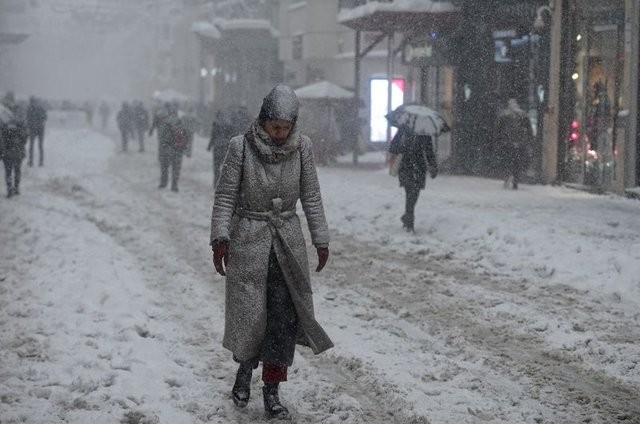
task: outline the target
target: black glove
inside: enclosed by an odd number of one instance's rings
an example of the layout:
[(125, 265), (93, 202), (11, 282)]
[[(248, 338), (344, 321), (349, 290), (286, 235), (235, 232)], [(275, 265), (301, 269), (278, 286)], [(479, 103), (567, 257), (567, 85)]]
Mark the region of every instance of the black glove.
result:
[(323, 269), (327, 262), (329, 255), (329, 251), (328, 247), (318, 247), (317, 250), (318, 261), (318, 265), (315, 272), (319, 272)]
[(228, 241), (218, 241), (213, 246), (213, 262), (216, 270), (220, 275), (224, 276), (226, 275), (225, 271), (228, 261)]

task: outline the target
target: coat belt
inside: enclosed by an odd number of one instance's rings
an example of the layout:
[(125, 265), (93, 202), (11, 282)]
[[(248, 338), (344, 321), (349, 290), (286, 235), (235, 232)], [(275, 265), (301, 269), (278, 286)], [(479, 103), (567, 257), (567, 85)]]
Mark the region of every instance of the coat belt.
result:
[(241, 217), (253, 220), (267, 221), (273, 225), (274, 227), (279, 228), (283, 225), (285, 219), (288, 219), (296, 215), (296, 210), (279, 211), (275, 210), (263, 211), (253, 211), (241, 208), (236, 208), (235, 213)]

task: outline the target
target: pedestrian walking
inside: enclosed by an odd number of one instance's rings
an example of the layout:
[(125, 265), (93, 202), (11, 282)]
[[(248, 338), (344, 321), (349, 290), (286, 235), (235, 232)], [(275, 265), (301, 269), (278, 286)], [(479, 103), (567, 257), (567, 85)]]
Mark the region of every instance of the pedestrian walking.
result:
[(400, 126), (397, 132), (391, 141), (389, 149), (389, 153), (394, 156), (393, 160), (399, 160), (397, 174), (400, 186), (405, 188), (405, 211), (401, 218), (404, 228), (408, 231), (414, 232), (415, 209), (420, 193), (426, 186), (426, 175), (428, 171), (431, 178), (436, 178), (438, 170), (436, 158), (433, 147), (432, 137), (428, 135), (418, 135), (404, 126)]
[(213, 188), (217, 184), (221, 167), (229, 145), (229, 141), (234, 134), (234, 127), (223, 111), (218, 111), (212, 125), (210, 139), (207, 150), (212, 152), (213, 160)]
[(118, 112), (116, 116), (116, 120), (121, 137), (122, 152), (128, 152), (128, 142), (130, 138), (134, 132), (134, 113), (132, 108), (128, 102), (123, 102), (121, 108)]
[(178, 105), (175, 103), (167, 103), (163, 108), (156, 111), (149, 133), (150, 136), (156, 128), (158, 132), (160, 173), (160, 180), (159, 189), (166, 188), (169, 180), (169, 172), (171, 172), (171, 190), (175, 192), (179, 191), (178, 185), (182, 163), (182, 158), (188, 143), (188, 138), (186, 130), (183, 123), (178, 115)]
[(146, 109), (142, 101), (136, 101), (133, 106), (134, 126), (136, 134), (139, 144), (139, 152), (144, 152), (144, 142), (145, 134), (149, 128), (150, 123), (150, 119), (149, 114)]
[(4, 163), (7, 192), (7, 198), (20, 194), (21, 170), (21, 166), (26, 154), (26, 145), (28, 138), (28, 130), (26, 124), (18, 118), (19, 114), (14, 109), (14, 117), (6, 122), (0, 122), (0, 158)]
[(169, 137), (165, 123), (167, 119), (169, 111), (169, 103), (161, 103), (154, 105), (153, 110), (151, 124), (149, 128), (148, 135), (151, 137), (155, 129), (157, 135), (158, 147), (158, 159), (160, 162), (160, 158), (162, 151), (162, 145), (168, 142), (166, 139)]
[(102, 101), (99, 106), (98, 112), (100, 113), (101, 119), (101, 126), (102, 130), (105, 130), (107, 126), (111, 111), (109, 106), (107, 102), (106, 101)]
[(288, 418), (289, 412), (279, 399), (279, 384), (288, 380), (287, 370), (293, 362), (296, 343), (309, 346), (316, 355), (334, 346), (315, 318), (305, 242), (295, 204), (300, 200), (318, 258), (317, 273), (324, 268), (329, 255), (329, 235), (309, 138), (300, 134), (296, 126), (298, 115), (298, 101), (293, 89), (284, 85), (277, 85), (264, 99), (258, 117), (243, 135), (236, 136), (230, 142), (215, 192), (211, 224), (211, 241), (214, 265), (218, 273), (226, 277), (225, 327), (223, 345), (233, 353), (233, 358), (239, 365), (231, 393), (233, 402), (239, 407), (246, 406), (250, 398), (252, 371), (262, 362), (263, 401), (268, 418)]
[(26, 115), (27, 127), (29, 136), (29, 142), (28, 165), (33, 167), (34, 155), (34, 145), (37, 138), (38, 144), (39, 159), (38, 163), (40, 167), (44, 165), (44, 153), (43, 146), (45, 131), (45, 126), (47, 119), (47, 110), (39, 100), (32, 95), (29, 100), (29, 104), (27, 108)]
[(85, 101), (82, 106), (82, 110), (85, 112), (86, 122), (88, 126), (93, 126), (94, 106), (90, 101)]
[(516, 99), (511, 98), (508, 102), (506, 109), (502, 110), (499, 114), (496, 121), (496, 140), (501, 160), (505, 167), (505, 175), (504, 188), (518, 189), (522, 174), (529, 165), (529, 150), (533, 142), (533, 133), (530, 120), (526, 113), (521, 109)]
[(200, 126), (200, 122), (196, 114), (194, 106), (188, 106), (182, 117), (181, 116), (182, 123), (186, 132), (187, 140), (187, 145), (185, 149), (184, 153), (187, 157), (191, 157), (195, 135), (199, 130)]
[(247, 105), (239, 105), (233, 113), (232, 121), (231, 122), (234, 127), (235, 134), (244, 134), (247, 130), (249, 126), (253, 123), (253, 119), (248, 110)]

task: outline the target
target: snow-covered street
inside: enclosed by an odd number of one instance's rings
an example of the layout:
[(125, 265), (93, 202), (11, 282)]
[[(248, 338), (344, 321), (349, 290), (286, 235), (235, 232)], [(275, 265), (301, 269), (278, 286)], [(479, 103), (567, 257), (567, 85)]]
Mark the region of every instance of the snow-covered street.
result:
[[(444, 175), (428, 181), (417, 205), (415, 234), (404, 232), (399, 218), (404, 208), (404, 192), (382, 166), (382, 154), (367, 154), (357, 170), (346, 159), (331, 167), (318, 168), (325, 209), (332, 235), (331, 255), (324, 271), (312, 274), (317, 318), (334, 341), (336, 347), (316, 357), (307, 348), (299, 348), (287, 382), (281, 386), (281, 398), (297, 423), (553, 423), (640, 423), (640, 201), (613, 196), (598, 196), (562, 187), (522, 185), (520, 191), (504, 190), (500, 180)], [(148, 137), (146, 153), (119, 153), (117, 136), (98, 133), (72, 120), (50, 124), (45, 142), (45, 166), (29, 168), (24, 162), (21, 196), (0, 200), (0, 423), (165, 424), (265, 422), (259, 372), (254, 373), (251, 401), (246, 409), (236, 409), (229, 397), (237, 364), (221, 346), (224, 311), (224, 280), (214, 272), (208, 243), (212, 195), (211, 155), (205, 149), (208, 140), (197, 138), (192, 158), (184, 158), (179, 194), (158, 189), (157, 140)], [(310, 260), (317, 259), (309, 244)]]

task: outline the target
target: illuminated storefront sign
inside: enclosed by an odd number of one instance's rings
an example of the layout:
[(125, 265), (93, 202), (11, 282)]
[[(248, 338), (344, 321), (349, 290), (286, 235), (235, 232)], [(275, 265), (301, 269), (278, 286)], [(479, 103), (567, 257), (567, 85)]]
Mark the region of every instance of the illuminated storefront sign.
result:
[[(387, 113), (388, 85), (388, 79), (370, 79), (370, 91), (371, 95), (370, 102), (370, 141), (376, 143), (387, 142), (387, 121), (385, 117)], [(393, 110), (404, 102), (405, 79), (393, 79), (391, 90), (391, 104)], [(392, 128), (392, 136), (395, 132), (395, 128)]]

